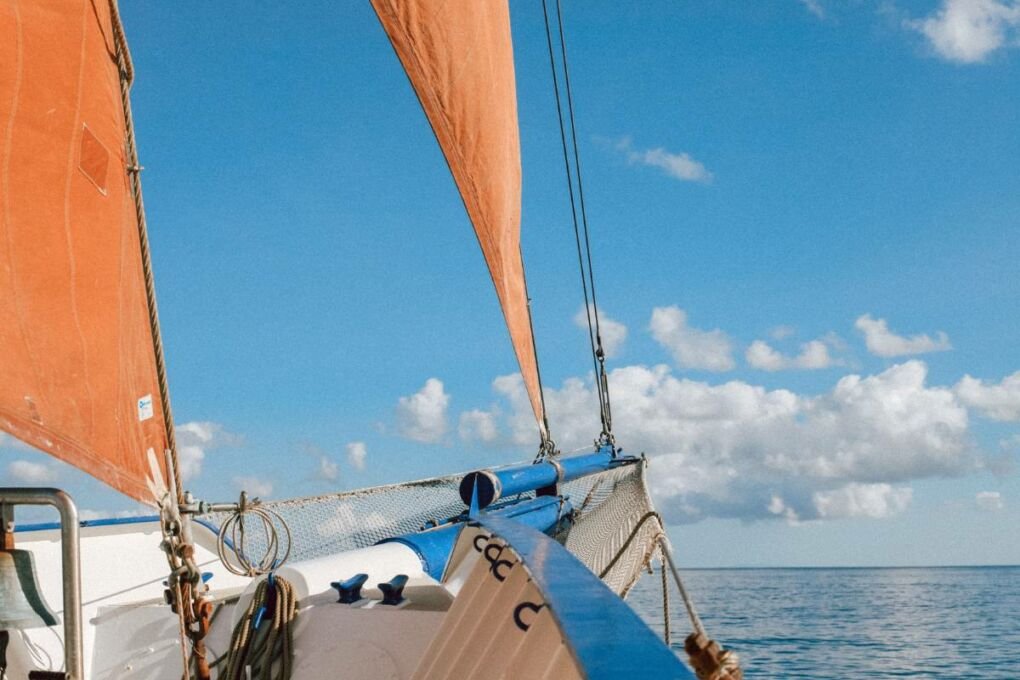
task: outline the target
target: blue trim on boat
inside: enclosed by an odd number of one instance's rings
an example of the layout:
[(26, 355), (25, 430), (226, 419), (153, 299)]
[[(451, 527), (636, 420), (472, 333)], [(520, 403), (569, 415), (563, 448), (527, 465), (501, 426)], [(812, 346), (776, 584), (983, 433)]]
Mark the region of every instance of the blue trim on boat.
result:
[[(384, 539), (377, 544), (396, 542), (413, 550), (418, 556), (422, 563), (424, 571), (437, 580), (441, 579), (466, 518), (462, 516), (453, 523), (411, 534)], [(511, 518), (538, 531), (555, 533), (563, 519), (569, 517), (572, 510), (570, 503), (557, 497), (546, 496), (514, 503), (491, 511), (480, 513), (481, 516), (495, 516)]]
[(398, 543), (407, 547), (415, 552), (422, 564), (423, 570), (433, 578), (437, 580), (441, 578), (460, 532), (464, 525), (459, 523), (428, 530), (413, 534), (384, 539), (376, 544)]
[(541, 592), (551, 613), (555, 618), (585, 677), (591, 680), (607, 680), (637, 676), (694, 680), (695, 676), (649, 628), (626, 603), (604, 585), (588, 568), (556, 541), (515, 519), (483, 514), (477, 520), (481, 525), (507, 542), (520, 558), (532, 579)]
[[(105, 518), (89, 520), (81, 520), (79, 523), (80, 527), (92, 527), (111, 526), (146, 523), (159, 521), (159, 515), (152, 515), (150, 516), (143, 516), (112, 518)], [(15, 524), (15, 533), (20, 532), (55, 530), (60, 530), (60, 522), (49, 522), (47, 523), (21, 524)]]
[[(113, 518), (103, 518), (88, 520), (82, 520), (78, 523), (82, 528), (126, 525), (159, 522), (159, 515), (140, 516)], [(61, 525), (57, 522), (50, 522), (46, 523), (16, 524), (14, 529), (15, 533), (25, 532), (59, 530)], [(210, 521), (196, 516), (193, 521), (216, 535), (220, 528)], [(226, 536), (225, 541), (232, 550), (233, 548), (230, 538)]]
[(607, 470), (617, 465), (635, 462), (639, 459), (629, 457), (623, 458), (618, 456), (618, 452), (612, 445), (604, 445), (596, 452), (579, 456), (552, 459), (491, 470), (481, 470), (470, 473), (462, 479), (459, 489), (461, 499), (469, 506), (477, 489), (478, 507), (485, 508), (501, 498), (507, 498), (527, 492), (554, 488), (558, 484)]

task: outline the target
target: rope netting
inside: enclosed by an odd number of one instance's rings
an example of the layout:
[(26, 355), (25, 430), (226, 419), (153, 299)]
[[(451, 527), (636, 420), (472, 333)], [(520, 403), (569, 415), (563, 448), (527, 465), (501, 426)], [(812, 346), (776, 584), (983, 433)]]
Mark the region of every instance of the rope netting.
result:
[(576, 556), (611, 589), (621, 596), (626, 596), (656, 553), (659, 539), (665, 535), (658, 515), (654, 510), (645, 482), (645, 461), (616, 469), (595, 476), (594, 485), (587, 491), (588, 503), (574, 500), (575, 506), (582, 511), (566, 539), (565, 547)]
[[(465, 512), (458, 490), (463, 475), (452, 475), (416, 481), (302, 498), (264, 502), (261, 506), (276, 514), (285, 522), (290, 533), (290, 560), (300, 561), (370, 546), (386, 538), (415, 532), (444, 522)], [(652, 508), (645, 486), (643, 461), (584, 477), (561, 485), (560, 492), (570, 500), (575, 511), (574, 522), (564, 545), (618, 594), (624, 595), (637, 580), (656, 548), (656, 542), (662, 531), (656, 515), (650, 522), (646, 517)], [(246, 518), (246, 552), (258, 555), (267, 550), (272, 539), (255, 520)], [(218, 527), (231, 518), (232, 512), (204, 514), (200, 519)], [(533, 492), (519, 498), (533, 497)]]
[[(307, 497), (263, 502), (262, 506), (276, 513), (286, 524), (290, 531), (291, 545), (290, 561), (300, 561), (370, 546), (386, 538), (416, 532), (462, 513), (465, 508), (458, 495), (458, 485), (462, 475), (452, 475), (417, 481)], [(261, 554), (269, 541), (253, 520), (246, 548), (251, 552)], [(205, 514), (201, 518), (219, 527), (232, 516), (231, 512)]]

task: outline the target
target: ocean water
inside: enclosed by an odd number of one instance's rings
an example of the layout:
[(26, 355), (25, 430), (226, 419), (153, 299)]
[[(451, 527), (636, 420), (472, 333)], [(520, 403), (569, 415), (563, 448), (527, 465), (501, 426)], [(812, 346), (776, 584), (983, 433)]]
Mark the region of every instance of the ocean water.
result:
[[(981, 567), (973, 568), (720, 569), (683, 571), (682, 576), (710, 636), (739, 653), (747, 678), (866, 678), (985, 679), (1020, 680), (1020, 567)], [(661, 581), (657, 568), (654, 576), (645, 575), (627, 600), (659, 634), (663, 629)], [(671, 594), (673, 646), (682, 656), (683, 638), (692, 630), (676, 591)]]

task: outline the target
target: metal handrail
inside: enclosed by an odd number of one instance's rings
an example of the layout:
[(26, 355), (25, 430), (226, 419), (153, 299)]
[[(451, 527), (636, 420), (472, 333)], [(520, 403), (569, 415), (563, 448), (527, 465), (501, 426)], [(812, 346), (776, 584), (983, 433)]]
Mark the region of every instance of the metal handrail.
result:
[(77, 507), (69, 494), (57, 488), (20, 488), (0, 487), (0, 505), (48, 505), (56, 508), (60, 516), (62, 571), (64, 646), (66, 676), (71, 680), (83, 680), (83, 645), (81, 607), (82, 602), (79, 539), (79, 519)]

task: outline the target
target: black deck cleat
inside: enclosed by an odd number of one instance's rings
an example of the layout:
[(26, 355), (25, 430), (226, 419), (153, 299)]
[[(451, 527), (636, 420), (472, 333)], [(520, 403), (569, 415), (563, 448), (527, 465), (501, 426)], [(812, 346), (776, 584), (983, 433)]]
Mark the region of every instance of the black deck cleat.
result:
[(394, 577), (388, 582), (378, 584), (378, 587), (383, 594), (382, 605), (397, 605), (404, 601), (403, 592), (408, 580), (408, 576), (401, 574)]
[(368, 574), (360, 573), (344, 581), (333, 582), (329, 585), (338, 591), (339, 595), (338, 603), (352, 604), (362, 599), (361, 590), (368, 578)]

